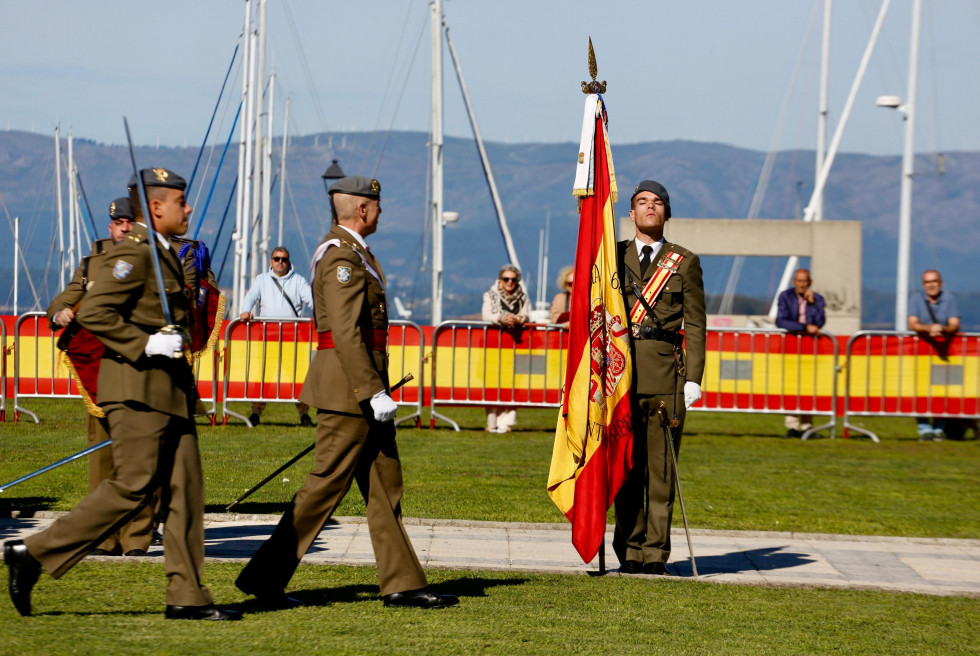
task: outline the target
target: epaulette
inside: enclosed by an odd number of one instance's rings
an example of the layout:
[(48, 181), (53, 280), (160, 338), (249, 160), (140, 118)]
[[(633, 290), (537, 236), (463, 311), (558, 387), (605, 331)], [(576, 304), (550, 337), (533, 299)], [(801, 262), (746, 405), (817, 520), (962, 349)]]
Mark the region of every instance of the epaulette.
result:
[(139, 235), (131, 234), (133, 233), (128, 233), (127, 235), (127, 239), (133, 240), (137, 243), (142, 243), (145, 241), (144, 238)]
[(104, 239), (100, 239), (93, 242), (93, 246), (91, 255), (101, 255), (105, 253), (107, 247), (113, 243), (109, 237)]

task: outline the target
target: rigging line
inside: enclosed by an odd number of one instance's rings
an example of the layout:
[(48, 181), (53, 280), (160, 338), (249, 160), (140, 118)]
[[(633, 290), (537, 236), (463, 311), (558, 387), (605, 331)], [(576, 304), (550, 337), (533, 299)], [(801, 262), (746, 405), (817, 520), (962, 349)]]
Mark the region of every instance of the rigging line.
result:
[[(238, 182), (237, 176), (233, 183), (219, 227), (214, 239), (215, 248), (217, 248), (220, 239), (220, 235), (224, 227), (232, 201), (236, 195), (236, 189)], [(219, 282), (229, 253), (232, 249), (234, 239), (229, 239), (218, 273), (215, 280)]]
[(92, 227), (94, 237), (93, 241), (98, 239), (98, 233), (95, 222), (95, 218), (91, 210), (84, 187), (80, 173), (81, 172), (76, 171), (76, 175), (80, 192), (86, 208), (89, 221)]
[[(23, 249), (18, 241), (16, 245), (17, 251), (20, 257), (30, 287), (37, 307), (40, 307), (40, 300), (35, 286), (30, 274), (24, 254)], [(0, 205), (1, 203), (13, 236), (14, 233), (14, 225), (7, 206), (4, 195), (0, 191)], [(14, 264), (16, 265), (16, 260)]]
[(297, 210), (291, 187), (290, 181), (287, 177), (286, 183), (282, 186), (282, 191), (286, 191), (293, 215), (293, 219), (296, 224), (301, 236), (300, 243), (304, 255), (307, 260), (311, 260), (312, 256), (305, 233), (304, 227), (299, 220), (299, 214)]
[(282, 5), (286, 15), (288, 25), (293, 37), (293, 42), (296, 46), (301, 62), (301, 66), (312, 96), (314, 107), (321, 124), (321, 130), (325, 132), (329, 131), (327, 123), (314, 81), (302, 43), (291, 12), (289, 0), (283, 0)]
[(240, 115), (242, 106), (242, 102), (240, 102), (231, 128), (229, 132), (229, 136), (222, 153), (203, 208), (194, 233), (194, 238), (196, 241), (204, 222), (204, 219), (206, 214), (216, 185), (219, 178), (220, 171), (234, 134), (238, 119)]
[[(940, 131), (941, 125), (939, 118), (939, 104), (938, 77), (937, 73), (938, 69), (936, 61), (936, 43), (933, 29), (934, 21), (931, 14), (932, 6), (925, 2), (925, 21), (928, 32), (930, 66), (932, 73), (931, 77), (932, 95), (932, 118), (933, 144), (938, 157), (942, 158), (943, 149)], [(941, 173), (944, 166), (940, 160), (939, 169)]]
[(410, 74), (412, 70), (422, 42), (428, 20), (423, 22), (413, 54), (404, 78), (403, 85), (387, 130), (386, 130), (377, 161), (373, 170), (372, 177), (376, 177), (381, 165), (388, 141), (396, 119), (408, 85)]
[[(230, 107), (233, 103), (234, 94), (227, 94), (225, 105), (221, 120), (216, 130), (219, 134), (224, 128)], [(206, 162), (202, 177), (206, 177), (210, 171), (210, 167), (217, 147), (217, 143), (213, 143), (210, 149), (208, 158)], [(197, 206), (203, 191), (203, 186), (199, 185), (194, 199), (193, 206)], [(241, 70), (241, 60), (239, 60), (239, 64), (233, 72), (233, 77), (237, 79)], [(216, 171), (215, 175), (219, 174)]]
[[(791, 78), (783, 99), (766, 155), (749, 207), (746, 218), (751, 219), (758, 218), (778, 155), (778, 144), (783, 132), (790, 100), (797, 83), (807, 47), (812, 33), (819, 7), (823, 0), (815, 0), (798, 54)], [(744, 256), (737, 256), (732, 260), (732, 265), (723, 295), (719, 299), (717, 314), (732, 314), (735, 293), (744, 263)]]
[[(362, 162), (363, 167), (366, 163), (372, 150), (375, 138), (378, 133), (385, 107), (388, 101), (390, 91), (392, 82), (397, 65), (400, 60), (401, 49), (407, 29), (411, 9), (413, 8), (411, 3), (405, 3), (406, 9), (406, 14), (402, 21), (403, 28), (396, 47), (392, 64), (389, 70), (389, 77), (387, 79), (375, 124), (371, 135), (371, 139), (365, 152)], [(424, 31), (424, 26), (428, 19), (423, 20), (423, 33)], [(411, 64), (408, 69), (411, 70)]]
[(241, 43), (242, 35), (240, 35), (237, 42), (225, 76), (208, 125), (204, 139), (198, 153), (197, 158), (190, 177), (187, 184), (187, 189), (191, 188), (193, 184), (203, 152), (206, 146), (209, 135), (219, 108), (230, 75), (236, 60), (238, 51)]

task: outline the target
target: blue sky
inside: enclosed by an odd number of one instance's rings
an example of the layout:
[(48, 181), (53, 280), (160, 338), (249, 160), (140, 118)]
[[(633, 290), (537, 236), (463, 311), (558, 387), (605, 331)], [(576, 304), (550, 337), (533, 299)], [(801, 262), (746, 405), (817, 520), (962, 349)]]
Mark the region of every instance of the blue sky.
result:
[[(759, 150), (815, 147), (822, 0), (685, 1), (567, 0), (561, 2), (446, 0), (444, 10), (485, 140), (509, 142), (578, 141), (588, 36), (595, 43), (600, 79), (607, 81), (613, 143), (682, 139), (725, 143)], [(137, 143), (198, 146), (203, 135), (243, 23), (244, 3), (228, 1), (171, 0), (164, 4), (116, 0), (8, 2), (0, 4), (0, 128), (49, 132), (59, 123), (81, 137), (109, 143), (124, 142), (121, 116), (128, 115)], [(269, 0), (269, 64), (277, 72), (276, 133), (281, 133), (283, 99), (291, 97), (290, 134), (343, 130), (429, 130), (429, 10), (425, 0), (361, 0), (357, 1)], [(943, 0), (924, 3), (916, 151), (980, 150), (980, 0)], [(903, 147), (900, 114), (873, 106), (878, 94), (905, 95), (911, 0), (894, 0), (842, 143), (842, 151), (897, 155)], [(832, 135), (880, 5), (880, 0), (838, 0), (834, 6), (830, 112)], [(445, 56), (446, 134), (464, 136), (470, 130), (447, 52)], [(774, 132), (781, 109), (786, 113), (782, 131)], [(224, 106), (218, 120), (231, 124)], [(229, 83), (240, 91), (240, 74)]]

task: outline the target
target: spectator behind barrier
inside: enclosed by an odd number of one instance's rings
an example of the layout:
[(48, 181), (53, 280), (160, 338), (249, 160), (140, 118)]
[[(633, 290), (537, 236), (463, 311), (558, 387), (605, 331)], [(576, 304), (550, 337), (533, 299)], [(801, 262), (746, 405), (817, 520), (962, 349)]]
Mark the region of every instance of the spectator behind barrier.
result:
[(569, 324), (570, 303), (570, 299), (572, 288), (574, 281), (574, 266), (567, 266), (560, 269), (557, 279), (557, 284), (562, 291), (555, 296), (551, 304), (550, 313), (550, 322), (567, 328)]
[[(499, 271), (498, 278), (483, 296), (482, 319), (499, 325), (505, 328), (519, 328), (528, 320), (531, 308), (529, 298), (521, 283), (521, 274), (519, 268), (507, 263)], [(486, 431), (497, 433), (508, 433), (516, 423), (516, 410), (503, 407), (488, 407), (487, 412), (487, 422)]]
[[(943, 280), (938, 270), (929, 269), (922, 274), (923, 292), (911, 295), (908, 305), (908, 329), (918, 333), (920, 337), (933, 344), (941, 358), (946, 359), (948, 350), (948, 339), (958, 331), (960, 324), (960, 315), (955, 297), (951, 293), (942, 291)], [(919, 441), (931, 440), (940, 441), (946, 439), (946, 420), (942, 418), (932, 418), (925, 416), (916, 417)]]
[[(814, 335), (818, 334), (825, 323), (824, 298), (811, 289), (812, 282), (809, 270), (801, 268), (794, 273), (793, 288), (785, 290), (779, 294), (776, 322), (777, 327), (790, 331)], [(785, 437), (797, 438), (812, 427), (812, 415), (786, 415), (783, 423), (787, 430)]]
[[(253, 319), (252, 309), (258, 302), (260, 309), (257, 316), (261, 318), (301, 318), (305, 313), (305, 307), (312, 309), (313, 305), (311, 288), (307, 280), (292, 269), (288, 250), (282, 246), (277, 246), (273, 251), (270, 258), (270, 270), (257, 276), (243, 301), (240, 319), (245, 322)], [(261, 415), (267, 404), (263, 402), (252, 403), (249, 422), (253, 427), (259, 424)], [(309, 406), (298, 401), (296, 405), (302, 426), (314, 426), (308, 414)]]

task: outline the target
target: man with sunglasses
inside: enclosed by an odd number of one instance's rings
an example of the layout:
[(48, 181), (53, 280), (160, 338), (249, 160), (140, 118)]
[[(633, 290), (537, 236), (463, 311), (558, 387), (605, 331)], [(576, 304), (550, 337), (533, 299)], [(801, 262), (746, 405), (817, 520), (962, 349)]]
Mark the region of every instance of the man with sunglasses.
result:
[[(304, 316), (304, 306), (312, 309), (313, 305), (310, 283), (291, 268), (289, 251), (281, 245), (274, 249), (270, 258), (270, 270), (257, 276), (243, 301), (240, 317), (241, 321), (249, 321), (256, 317), (265, 318), (292, 319)], [(266, 403), (258, 402), (253, 404), (248, 422), (254, 427), (258, 424)], [(313, 426), (313, 422), (308, 414), (309, 406), (299, 401), (296, 405), (302, 426)], [(261, 309), (254, 316), (251, 311), (257, 302)]]

